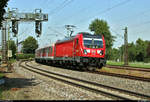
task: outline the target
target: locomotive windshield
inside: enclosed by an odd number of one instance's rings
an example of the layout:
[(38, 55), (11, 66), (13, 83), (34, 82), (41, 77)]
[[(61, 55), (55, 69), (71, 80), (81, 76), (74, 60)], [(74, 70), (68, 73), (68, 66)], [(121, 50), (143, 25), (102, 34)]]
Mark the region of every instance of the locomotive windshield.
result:
[(103, 43), (102, 39), (90, 38), (83, 38), (84, 46), (88, 48), (103, 48)]

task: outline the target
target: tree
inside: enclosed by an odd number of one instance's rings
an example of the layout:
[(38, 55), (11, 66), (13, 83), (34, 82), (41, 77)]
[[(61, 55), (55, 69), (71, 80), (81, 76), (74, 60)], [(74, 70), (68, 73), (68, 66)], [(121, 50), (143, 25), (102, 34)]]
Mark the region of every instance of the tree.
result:
[(133, 43), (128, 43), (128, 55), (129, 61), (135, 61), (136, 59), (136, 47), (134, 43), (132, 42)]
[(26, 38), (24, 42), (23, 40), (23, 53), (30, 54), (34, 54), (35, 53), (35, 49), (39, 48), (38, 47), (38, 43), (36, 39), (31, 36), (30, 35), (27, 39)]
[(116, 60), (120, 59), (120, 53), (119, 49), (113, 48), (111, 50), (111, 56), (108, 58), (111, 60), (118, 61)]
[[(143, 41), (143, 40), (139, 38), (138, 40), (137, 38), (135, 45), (132, 41), (132, 43), (128, 43), (128, 55), (129, 61), (140, 61), (144, 62), (142, 61), (146, 62), (150, 61), (150, 41)], [(121, 54), (122, 55), (124, 55), (124, 46), (123, 44), (120, 48)], [(123, 60), (123, 57), (122, 58)]]
[(146, 50), (147, 52), (147, 57), (150, 58), (150, 42), (149, 42)]
[(111, 49), (113, 45), (114, 39), (115, 37), (111, 35), (110, 30), (109, 32), (109, 27), (106, 21), (97, 19), (96, 19), (93, 21), (92, 22), (89, 26), (89, 29), (95, 33), (93, 34), (99, 35), (103, 35), (105, 39), (106, 43), (106, 50), (107, 48), (106, 53), (106, 57), (108, 60), (110, 55), (111, 57)]
[(5, 9), (3, 8), (7, 7), (7, 2), (10, 0), (1, 0), (0, 3), (0, 27), (1, 29), (3, 18), (3, 16), (5, 12)]
[(146, 58), (146, 53), (147, 45), (148, 45), (145, 40), (144, 42), (143, 40), (139, 38), (136, 42), (136, 60), (139, 61), (144, 61), (144, 58)]
[(15, 42), (12, 40), (10, 40), (9, 43), (9, 50), (12, 50), (12, 56), (15, 57), (16, 51), (16, 47), (17, 49)]

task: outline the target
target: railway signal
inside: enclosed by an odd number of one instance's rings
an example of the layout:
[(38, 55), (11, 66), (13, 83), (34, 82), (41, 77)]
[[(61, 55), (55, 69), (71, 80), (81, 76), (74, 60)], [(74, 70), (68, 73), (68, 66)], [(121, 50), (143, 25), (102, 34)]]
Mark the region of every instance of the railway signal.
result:
[(48, 14), (43, 14), (41, 9), (35, 9), (35, 12), (31, 13), (19, 13), (17, 8), (14, 8), (11, 10), (10, 11), (8, 7), (8, 11), (4, 14), (4, 19), (2, 23), (2, 63), (7, 63), (7, 57), (8, 59), (7, 52), (8, 54), (7, 46), (6, 41), (7, 43), (7, 36), (8, 36), (10, 35), (6, 32), (9, 31), (8, 25), (12, 22), (12, 32), (14, 33), (14, 37), (16, 37), (18, 33), (18, 23), (21, 22), (35, 22), (36, 27), (35, 30), (36, 33), (38, 37), (41, 35), (42, 31), (42, 22), (44, 21), (48, 21)]
[(14, 36), (15, 38), (18, 33), (18, 21), (14, 20), (12, 20), (12, 31), (14, 34)]
[(41, 35), (42, 31), (42, 23), (40, 21), (36, 21), (35, 24), (35, 28), (36, 26), (35, 31), (37, 33), (37, 37), (39, 37)]

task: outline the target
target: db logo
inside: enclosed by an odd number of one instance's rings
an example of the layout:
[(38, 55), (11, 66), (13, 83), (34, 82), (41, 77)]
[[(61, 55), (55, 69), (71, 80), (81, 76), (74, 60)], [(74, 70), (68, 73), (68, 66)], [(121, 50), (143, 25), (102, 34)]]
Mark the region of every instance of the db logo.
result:
[(94, 50), (92, 50), (92, 54), (96, 54), (96, 51)]

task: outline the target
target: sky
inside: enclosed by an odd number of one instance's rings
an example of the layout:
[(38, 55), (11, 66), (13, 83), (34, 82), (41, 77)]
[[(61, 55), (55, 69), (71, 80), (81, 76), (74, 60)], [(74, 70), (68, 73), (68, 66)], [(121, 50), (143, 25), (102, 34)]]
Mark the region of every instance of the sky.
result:
[[(64, 38), (64, 37), (67, 33), (66, 27), (64, 26), (69, 24), (71, 25), (75, 25), (74, 32), (73, 36), (79, 32), (91, 32), (88, 28), (90, 23), (96, 18), (105, 20), (110, 28), (110, 31), (112, 35), (117, 37), (116, 38), (113, 47), (117, 48), (124, 44), (124, 38), (123, 40), (124, 32), (123, 28), (128, 27), (128, 41), (129, 43), (134, 42), (134, 44), (139, 37), (143, 40), (149, 40), (150, 42), (150, 8), (149, 3), (150, 5), (150, 0), (9, 0), (7, 9), (9, 7), (10, 9), (14, 8), (18, 8), (18, 11), (23, 13), (24, 12), (34, 12), (34, 10), (38, 8), (42, 9), (42, 13), (47, 13), (48, 15), (48, 21), (42, 23), (42, 34), (38, 39), (36, 36), (34, 22), (19, 22), (19, 32), (18, 34), (19, 42), (24, 40), (25, 39), (29, 36), (33, 36), (34, 37), (38, 40), (39, 46), (39, 47), (43, 47), (51, 44), (55, 42), (56, 40)], [(12, 39), (16, 39), (14, 38), (12, 37)]]

